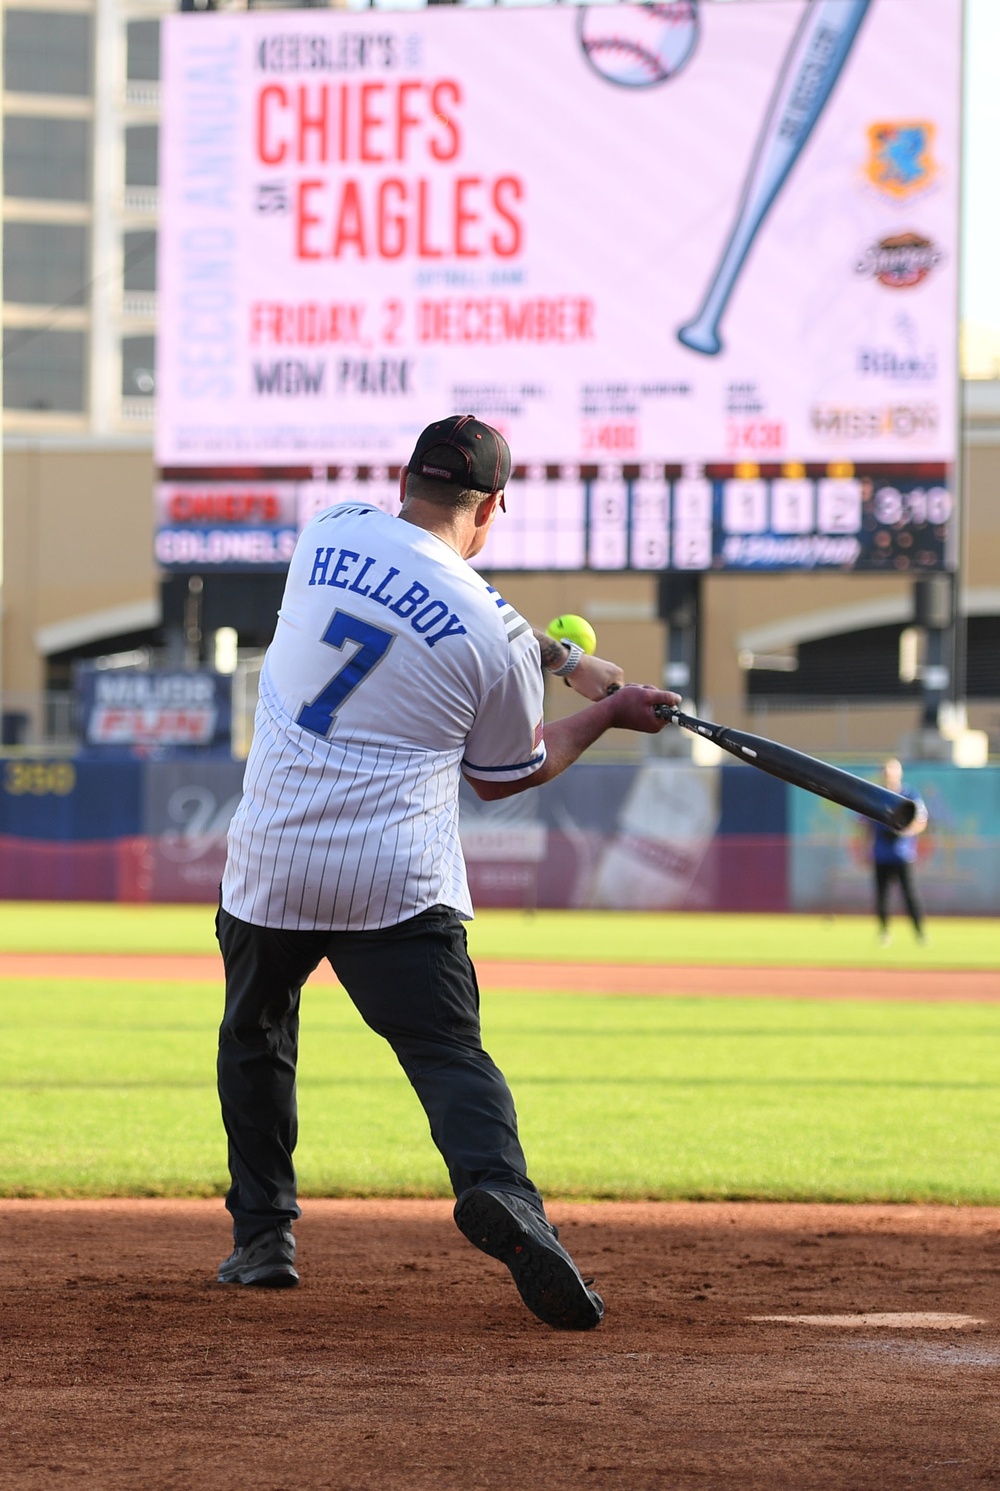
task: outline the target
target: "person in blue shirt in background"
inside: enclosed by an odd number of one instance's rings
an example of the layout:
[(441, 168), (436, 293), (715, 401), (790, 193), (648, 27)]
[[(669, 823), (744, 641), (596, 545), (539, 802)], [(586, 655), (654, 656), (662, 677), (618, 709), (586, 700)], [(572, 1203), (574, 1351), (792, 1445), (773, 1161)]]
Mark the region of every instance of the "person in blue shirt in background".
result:
[(875, 881), (875, 904), (879, 927), (879, 942), (886, 946), (891, 940), (888, 916), (889, 893), (893, 880), (898, 883), (918, 941), (922, 943), (926, 940), (923, 923), (923, 914), (914, 883), (912, 868), (917, 858), (917, 838), (926, 828), (928, 821), (927, 809), (919, 794), (904, 785), (901, 762), (891, 757), (883, 765), (883, 782), (887, 788), (914, 801), (917, 808), (913, 823), (900, 833), (879, 824), (872, 823), (871, 850)]

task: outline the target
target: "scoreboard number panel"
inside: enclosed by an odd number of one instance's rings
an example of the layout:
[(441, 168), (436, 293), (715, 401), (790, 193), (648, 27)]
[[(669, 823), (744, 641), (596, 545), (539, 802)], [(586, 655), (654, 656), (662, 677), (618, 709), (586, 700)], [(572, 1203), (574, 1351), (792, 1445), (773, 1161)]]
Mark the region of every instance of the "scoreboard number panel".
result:
[(602, 570), (620, 570), (628, 567), (628, 528), (630, 509), (630, 488), (623, 475), (603, 474), (591, 483), (589, 502), (590, 539), (589, 546), (589, 567)]
[(679, 479), (674, 485), (674, 500), (675, 528), (684, 531), (701, 530), (711, 527), (712, 517), (712, 484), (704, 478), (692, 478), (688, 477)]
[[(894, 467), (861, 471), (844, 466), (708, 467), (699, 475), (681, 467), (646, 465), (638, 467), (583, 467), (572, 480), (555, 474), (548, 481), (516, 479), (509, 484), (508, 512), (496, 523), (477, 564), (482, 569), (538, 569), (760, 571), (810, 570), (927, 572), (952, 568), (954, 504), (944, 466)], [(539, 521), (539, 509), (547, 511), (552, 528)]]
[(710, 529), (704, 531), (694, 530), (683, 530), (674, 535), (672, 568), (676, 570), (703, 570), (711, 568), (712, 558), (712, 533)]
[(776, 478), (771, 485), (771, 527), (776, 534), (805, 534), (813, 531), (815, 519), (815, 500), (814, 483), (804, 478)]
[(545, 469), (532, 467), (527, 470), (524, 481), (520, 483), (515, 498), (518, 505), (522, 506), (528, 522), (522, 532), (521, 551), (525, 565), (531, 562), (531, 555), (555, 567), (555, 535), (551, 526)]
[[(953, 569), (956, 548), (955, 505), (947, 467), (931, 465), (844, 470), (844, 462), (835, 467), (764, 467), (751, 476), (745, 466), (707, 466), (698, 475), (683, 466), (536, 466), (515, 468), (507, 487), (507, 511), (498, 515), (475, 567), (489, 571), (764, 571), (823, 570), (927, 573)], [(346, 500), (366, 502), (391, 515), (399, 511), (399, 468), (350, 466), (273, 481), (243, 477), (237, 484), (212, 477), (195, 484), (183, 479), (162, 481), (157, 488), (157, 557), (164, 570), (231, 568), (284, 570), (298, 531), (319, 511)]]
[(723, 482), (723, 528), (726, 533), (749, 534), (766, 532), (768, 528), (768, 488), (766, 483), (758, 478), (736, 477)]
[(631, 568), (641, 570), (661, 570), (668, 567), (669, 555), (670, 485), (663, 476), (645, 475), (637, 479), (632, 488), (632, 516), (630, 562)]
[(586, 487), (576, 469), (569, 468), (560, 472), (557, 478), (549, 484), (547, 499), (553, 528), (551, 569), (576, 570), (586, 568), (585, 516), (586, 512)]
[(669, 536), (665, 531), (661, 533), (640, 531), (633, 534), (631, 545), (631, 559), (630, 568), (634, 570), (651, 570), (658, 571), (668, 568), (669, 560)]
[(826, 534), (857, 534), (861, 528), (861, 484), (854, 479), (821, 479), (817, 485), (817, 531)]
[(713, 550), (713, 487), (711, 481), (702, 476), (683, 475), (674, 483), (672, 508), (673, 516), (672, 545), (670, 567), (677, 570), (703, 570), (711, 567)]

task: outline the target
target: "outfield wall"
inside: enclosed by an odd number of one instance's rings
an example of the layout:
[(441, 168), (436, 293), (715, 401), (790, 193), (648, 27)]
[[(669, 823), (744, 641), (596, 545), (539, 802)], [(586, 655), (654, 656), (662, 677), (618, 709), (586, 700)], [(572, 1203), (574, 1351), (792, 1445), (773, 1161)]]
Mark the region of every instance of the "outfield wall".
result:
[[(479, 906), (762, 911), (864, 911), (871, 907), (865, 828), (852, 814), (744, 766), (696, 767), (689, 763), (652, 758), (644, 764), (578, 764), (543, 790), (486, 805), (462, 787), (462, 834), (474, 898)], [(215, 899), (224, 861), (226, 828), (239, 797), (243, 766), (226, 758), (55, 761), (21, 757), (4, 759), (0, 795), (0, 898), (212, 903)], [(937, 913), (994, 915), (1000, 912), (1000, 767), (972, 771), (930, 763), (912, 768), (907, 778), (927, 800), (932, 824), (920, 842), (919, 882), (929, 909)]]

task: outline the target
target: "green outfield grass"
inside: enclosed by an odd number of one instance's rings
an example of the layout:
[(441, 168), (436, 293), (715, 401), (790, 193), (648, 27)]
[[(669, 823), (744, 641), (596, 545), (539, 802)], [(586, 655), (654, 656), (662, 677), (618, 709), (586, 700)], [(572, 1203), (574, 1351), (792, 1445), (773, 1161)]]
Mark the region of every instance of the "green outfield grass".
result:
[[(533, 1176), (552, 1195), (591, 1197), (729, 1197), (1000, 1203), (1000, 1006), (707, 999), (642, 999), (492, 992), (484, 1001), (485, 1040), (514, 1088)], [(106, 984), (92, 979), (0, 983), (0, 1195), (210, 1195), (225, 1189), (225, 1150), (214, 1087), (214, 1046), (220, 999), (218, 984)], [(447, 1181), (417, 1102), (388, 1049), (365, 1028), (340, 990), (319, 985), (305, 991), (300, 1086), (302, 1137), (298, 1157), (304, 1194), (447, 1195)]]
[[(997, 966), (997, 927), (992, 919), (931, 918), (929, 945), (917, 947), (907, 923), (895, 918), (893, 944), (884, 950), (877, 945), (872, 917), (745, 914), (483, 911), (469, 927), (472, 955), (487, 958), (598, 962), (660, 962), (787, 966), (989, 968)], [(208, 906), (136, 906), (105, 904), (2, 902), (0, 906), (0, 952), (214, 953), (213, 909)]]

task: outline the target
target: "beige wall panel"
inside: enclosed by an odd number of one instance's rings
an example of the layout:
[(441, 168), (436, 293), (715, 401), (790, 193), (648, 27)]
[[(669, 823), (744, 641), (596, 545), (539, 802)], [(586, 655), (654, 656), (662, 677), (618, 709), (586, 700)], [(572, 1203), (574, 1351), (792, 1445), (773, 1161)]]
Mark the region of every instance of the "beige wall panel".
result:
[(738, 663), (741, 634), (758, 626), (816, 613), (863, 605), (888, 597), (907, 598), (911, 591), (912, 580), (878, 575), (836, 575), (822, 574), (745, 576), (729, 575), (707, 576), (704, 586), (703, 699), (731, 711), (745, 693), (745, 676)]
[(44, 660), (37, 655), (34, 636), (38, 628), (118, 606), (153, 600), (159, 591), (152, 551), (152, 457), (149, 451), (78, 451), (47, 449), (9, 450), (4, 459), (5, 562), (4, 567), (4, 690), (20, 692), (44, 687)]
[(966, 568), (965, 583), (966, 587), (1000, 587), (1000, 444), (991, 446), (973, 446), (967, 452), (965, 477), (967, 494), (966, 535), (963, 557)]
[[(806, 711), (778, 707), (756, 710), (744, 716), (744, 727), (753, 733), (777, 740), (799, 750), (822, 757), (826, 755), (868, 757), (898, 753), (904, 757), (912, 753), (911, 739), (920, 726), (921, 705), (918, 700), (883, 706), (876, 700), (870, 704), (836, 703)], [(733, 723), (727, 712), (725, 722)]]

